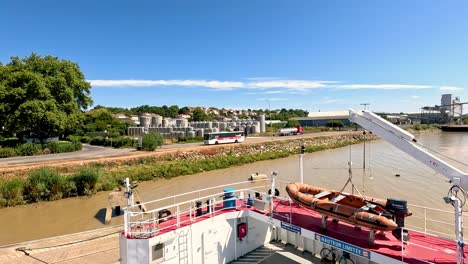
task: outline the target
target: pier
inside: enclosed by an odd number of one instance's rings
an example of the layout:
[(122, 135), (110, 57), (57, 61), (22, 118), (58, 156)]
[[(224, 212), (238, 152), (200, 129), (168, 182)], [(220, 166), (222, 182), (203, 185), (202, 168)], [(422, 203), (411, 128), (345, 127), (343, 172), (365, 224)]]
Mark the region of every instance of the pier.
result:
[(75, 264), (90, 263), (95, 263), (110, 264), (119, 263), (119, 247), (118, 232), (122, 230), (122, 225), (94, 230), (32, 241), (14, 244), (0, 247), (0, 263), (7, 264), (19, 263), (23, 264), (44, 263), (50, 264), (57, 263)]

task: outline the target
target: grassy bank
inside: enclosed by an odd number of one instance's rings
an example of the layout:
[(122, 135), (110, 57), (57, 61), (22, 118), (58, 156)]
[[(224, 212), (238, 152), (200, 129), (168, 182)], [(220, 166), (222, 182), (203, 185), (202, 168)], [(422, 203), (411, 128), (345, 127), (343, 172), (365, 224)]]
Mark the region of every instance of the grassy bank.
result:
[(163, 178), (169, 178), (225, 168), (265, 160), (282, 158), (298, 154), (301, 146), (306, 145), (305, 151), (309, 153), (329, 149), (337, 148), (363, 141), (362, 136), (356, 135), (354, 136), (334, 136), (272, 142), (246, 145), (240, 144), (234, 147), (202, 148), (196, 151), (180, 152), (148, 158), (141, 158), (121, 163), (96, 164), (92, 166), (79, 169), (69, 174), (46, 168), (34, 171), (26, 178), (20, 178), (0, 181), (0, 207), (12, 206), (40, 201), (56, 200), (63, 198), (84, 195), (90, 195), (98, 191), (111, 190), (118, 185), (118, 180), (128, 177), (132, 180), (145, 181)]

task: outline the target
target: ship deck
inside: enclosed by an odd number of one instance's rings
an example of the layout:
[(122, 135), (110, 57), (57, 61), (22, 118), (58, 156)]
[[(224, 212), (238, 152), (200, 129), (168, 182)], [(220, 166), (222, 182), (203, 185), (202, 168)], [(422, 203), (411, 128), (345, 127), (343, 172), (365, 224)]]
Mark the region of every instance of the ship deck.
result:
[[(402, 255), (402, 243), (389, 232), (384, 232), (385, 236), (376, 234), (375, 239), (375, 245), (369, 245), (368, 241), (369, 235), (369, 230), (364, 228), (360, 229), (356, 229), (353, 225), (341, 222), (335, 223), (329, 220), (327, 222), (327, 231), (322, 231), (320, 227), (321, 225), (321, 215), (314, 211), (303, 208), (296, 204), (292, 204), (292, 209), (290, 209), (289, 203), (280, 203), (276, 208), (276, 212), (280, 214), (287, 215), (292, 212), (292, 224), (314, 232), (346, 242), (370, 251), (390, 257), (408, 263), (456, 263), (456, 244), (454, 241), (431, 235), (424, 234), (416, 231), (409, 231), (410, 241), (403, 245), (403, 258)], [(468, 251), (465, 247), (465, 255)]]
[[(294, 203), (290, 206), (289, 202), (283, 202), (275, 200), (275, 218), (284, 222), (284, 217), (291, 215), (291, 224), (316, 233), (344, 242), (348, 243), (366, 250), (392, 258), (396, 260), (414, 264), (425, 263), (456, 263), (456, 245), (455, 241), (415, 231), (409, 230), (410, 241), (403, 243), (393, 236), (391, 232), (376, 233), (374, 246), (369, 244), (369, 229), (364, 228), (358, 229), (352, 225), (341, 221), (337, 223), (327, 219), (327, 231), (321, 230), (321, 223), (322, 219), (319, 213), (302, 207)], [(205, 220), (213, 216), (237, 210), (249, 210), (264, 215), (268, 216), (269, 212), (257, 210), (256, 208), (250, 206), (246, 206), (242, 200), (238, 200), (236, 209), (227, 209), (221, 210), (221, 207), (216, 207), (212, 216), (205, 214), (192, 220), (196, 222)], [(155, 236), (160, 235), (178, 228), (175, 224), (175, 217), (167, 221), (159, 224), (159, 231)], [(189, 215), (180, 215), (180, 221), (187, 223), (179, 225), (182, 227), (190, 224)], [(465, 249), (465, 254), (468, 254), (468, 249)]]
[[(396, 260), (408, 263), (456, 263), (456, 243), (450, 240), (409, 230), (410, 242), (404, 244), (404, 254), (402, 259), (402, 243), (389, 232), (385, 236), (375, 235), (375, 245), (369, 245), (368, 240), (369, 231), (365, 229), (356, 229), (351, 225), (342, 222), (336, 223), (327, 220), (327, 231), (322, 231), (320, 227), (321, 223), (321, 216), (316, 212), (306, 209), (294, 204), (290, 207), (289, 202), (280, 202), (275, 199), (276, 209), (275, 207), (276, 219), (284, 221), (283, 216), (291, 214), (292, 224), (307, 230), (344, 242), (348, 243), (372, 252), (390, 257)], [(118, 245), (118, 235), (116, 231), (123, 230), (122, 226), (109, 228), (35, 241), (27, 242), (0, 248), (0, 263), (118, 263), (119, 256)], [(192, 220), (196, 222), (203, 221), (213, 216), (235, 211), (246, 210), (264, 216), (270, 215), (265, 211), (261, 211), (251, 207), (246, 207), (242, 201), (238, 201), (236, 209), (219, 210), (222, 208), (218, 206), (212, 216), (205, 214)], [(190, 215), (180, 215), (181, 225), (177, 228), (175, 217), (159, 224), (159, 231), (156, 236), (187, 225), (194, 222), (182, 220), (190, 220)], [(14, 250), (19, 247), (32, 247), (33, 251), (28, 251), (29, 255), (22, 253)], [(282, 260), (285, 256), (280, 256)]]

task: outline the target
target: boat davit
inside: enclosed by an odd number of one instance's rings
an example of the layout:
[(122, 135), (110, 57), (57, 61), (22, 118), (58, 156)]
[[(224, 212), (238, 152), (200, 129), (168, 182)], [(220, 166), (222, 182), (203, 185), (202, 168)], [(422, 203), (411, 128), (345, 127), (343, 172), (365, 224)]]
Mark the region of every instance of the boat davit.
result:
[(354, 195), (347, 193), (324, 189), (306, 184), (296, 183), (291, 183), (287, 185), (286, 190), (291, 199), (303, 207), (314, 210), (323, 215), (359, 226), (363, 226), (375, 230), (394, 230), (404, 226), (404, 218), (413, 214), (408, 210), (406, 201), (397, 199), (392, 199), (382, 200), (369, 197)]

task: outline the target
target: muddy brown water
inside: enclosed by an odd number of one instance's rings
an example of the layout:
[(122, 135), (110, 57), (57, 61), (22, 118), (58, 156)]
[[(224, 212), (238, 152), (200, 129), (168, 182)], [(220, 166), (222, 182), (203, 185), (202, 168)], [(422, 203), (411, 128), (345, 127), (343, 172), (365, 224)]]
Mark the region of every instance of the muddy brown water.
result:
[[(380, 140), (366, 143), (366, 170), (362, 170), (363, 162), (363, 144), (354, 145), (337, 149), (308, 154), (304, 155), (304, 177), (306, 183), (332, 189), (341, 189), (348, 178), (348, 161), (351, 156), (353, 170), (353, 181), (362, 194), (381, 198), (394, 197), (405, 199), (412, 204), (452, 211), (452, 207), (443, 202), (442, 197), (446, 195), (450, 186), (445, 177), (436, 173), (384, 141)], [(2, 245), (72, 233), (104, 227), (102, 220), (107, 201), (108, 192), (102, 192), (90, 197), (71, 198), (57, 201), (0, 209), (0, 244)], [(286, 158), (259, 162), (230, 168), (169, 179), (140, 183), (138, 189), (142, 200), (147, 201), (203, 188), (247, 180), (248, 175), (255, 172), (266, 173), (277, 170), (281, 179), (286, 182), (299, 181), (299, 164), (298, 155)], [(468, 133), (439, 133), (418, 136), (418, 140), (426, 146), (468, 164)], [(463, 171), (468, 171), (468, 166), (449, 161)], [(122, 217), (112, 218), (112, 224), (122, 223)], [(285, 195), (284, 184), (280, 184), (281, 195)], [(453, 221), (453, 217), (449, 213), (447, 221)], [(179, 202), (182, 197), (169, 202)], [(414, 217), (413, 222), (421, 222)], [(221, 192), (222, 188), (214, 191)], [(347, 192), (351, 191), (348, 185)]]

